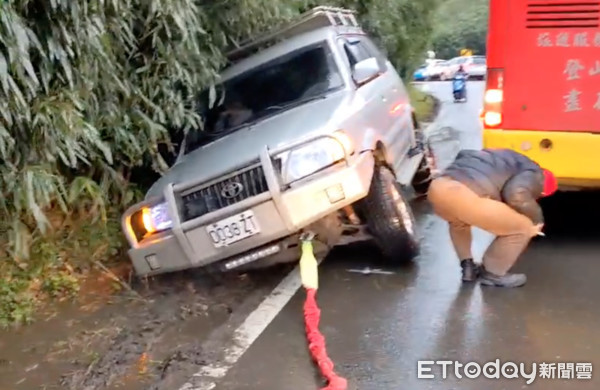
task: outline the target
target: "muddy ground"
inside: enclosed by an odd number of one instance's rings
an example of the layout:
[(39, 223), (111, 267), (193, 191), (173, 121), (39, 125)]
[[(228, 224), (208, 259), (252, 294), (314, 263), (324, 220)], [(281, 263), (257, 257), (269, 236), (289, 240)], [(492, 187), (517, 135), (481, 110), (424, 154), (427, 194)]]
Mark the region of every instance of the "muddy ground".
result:
[(199, 347), (211, 331), (228, 321), (241, 304), (257, 302), (272, 289), (289, 267), (283, 266), (264, 272), (244, 274), (208, 275), (195, 271), (157, 277), (145, 282), (134, 282), (134, 295), (129, 290), (115, 296), (111, 279), (102, 274), (94, 275), (82, 286), (82, 293), (77, 300), (59, 303), (37, 314), (36, 322), (20, 329), (0, 332), (0, 390), (66, 389), (89, 390), (104, 389), (117, 389), (134, 390), (147, 388), (150, 384), (159, 383), (175, 371), (200, 366), (211, 353)]

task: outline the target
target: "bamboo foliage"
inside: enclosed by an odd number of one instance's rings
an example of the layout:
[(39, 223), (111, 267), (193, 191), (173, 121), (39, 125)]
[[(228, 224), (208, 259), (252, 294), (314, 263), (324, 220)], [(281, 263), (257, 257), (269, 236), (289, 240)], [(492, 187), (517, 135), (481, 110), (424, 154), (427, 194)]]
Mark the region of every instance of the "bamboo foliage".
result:
[[(349, 5), (368, 15), (368, 22), (375, 30), (381, 29), (384, 44), (396, 55), (414, 31), (397, 25), (398, 15), (408, 20), (401, 10), (420, 2), (407, 0), (366, 1), (250, 0), (8, 0), (0, 2), (0, 215), (0, 234), (6, 243), (5, 248), (13, 257), (27, 258), (27, 249), (33, 235), (46, 232), (51, 226), (46, 212), (53, 210), (67, 215), (84, 204), (97, 219), (106, 219), (106, 207), (123, 207), (134, 199), (128, 179), (132, 168), (146, 165), (158, 172), (164, 172), (168, 166), (157, 151), (160, 144), (173, 148), (170, 141), (173, 131), (202, 130), (202, 123), (195, 109), (195, 98), (200, 90), (211, 85), (218, 76), (218, 70), (224, 64), (223, 49), (296, 14), (309, 6), (320, 4)], [(399, 27), (404, 35), (401, 40), (394, 40), (394, 31)], [(414, 12), (407, 17), (419, 19)], [(427, 26), (426, 15), (420, 19)]]
[[(115, 178), (129, 168), (141, 164), (144, 156), (149, 155), (156, 170), (167, 168), (156, 151), (158, 143), (169, 143), (167, 128), (201, 127), (189, 91), (200, 89), (213, 79), (222, 59), (207, 28), (210, 24), (209, 15), (203, 12), (195, 2), (186, 0), (151, 0), (147, 1), (85, 0), (4, 1), (0, 7), (0, 110), (1, 208), (12, 231), (12, 243), (19, 244), (24, 222), (31, 217), (35, 223), (30, 227), (45, 233), (49, 225), (44, 211), (57, 206), (66, 213), (82, 196), (93, 199), (95, 204), (103, 205), (117, 186), (127, 184)], [(100, 183), (93, 182), (107, 191), (92, 191), (88, 177), (93, 172), (99, 173)], [(18, 254), (25, 255), (22, 247)]]

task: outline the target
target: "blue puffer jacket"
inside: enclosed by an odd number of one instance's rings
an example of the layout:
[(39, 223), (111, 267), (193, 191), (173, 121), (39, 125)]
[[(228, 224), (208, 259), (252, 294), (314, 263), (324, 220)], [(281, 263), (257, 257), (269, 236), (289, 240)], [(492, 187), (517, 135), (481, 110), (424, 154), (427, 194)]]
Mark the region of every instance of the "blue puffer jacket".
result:
[(544, 176), (542, 168), (532, 160), (526, 156), (508, 149), (484, 149), (482, 150), (464, 150), (459, 153), (451, 165), (443, 172), (442, 176), (449, 177), (462, 183), (481, 196), (504, 202), (517, 211), (527, 216), (535, 223), (544, 223), (542, 210), (537, 201), (542, 195), (544, 184)]

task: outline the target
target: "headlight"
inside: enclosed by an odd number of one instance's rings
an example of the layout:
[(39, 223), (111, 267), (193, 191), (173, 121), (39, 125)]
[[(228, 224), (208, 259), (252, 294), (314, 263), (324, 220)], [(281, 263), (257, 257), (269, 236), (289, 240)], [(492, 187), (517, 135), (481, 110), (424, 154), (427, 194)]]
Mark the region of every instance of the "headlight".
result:
[(347, 151), (350, 155), (353, 151), (352, 142), (348, 136), (340, 131), (333, 134), (337, 139), (327, 138), (318, 139), (297, 149), (294, 149), (282, 157), (282, 168), (283, 179), (286, 184), (303, 178), (344, 159)]
[(169, 214), (169, 210), (168, 203), (164, 202), (151, 206), (146, 206), (135, 212), (130, 219), (130, 225), (138, 240), (138, 241), (150, 234), (166, 230), (172, 227), (172, 220)]

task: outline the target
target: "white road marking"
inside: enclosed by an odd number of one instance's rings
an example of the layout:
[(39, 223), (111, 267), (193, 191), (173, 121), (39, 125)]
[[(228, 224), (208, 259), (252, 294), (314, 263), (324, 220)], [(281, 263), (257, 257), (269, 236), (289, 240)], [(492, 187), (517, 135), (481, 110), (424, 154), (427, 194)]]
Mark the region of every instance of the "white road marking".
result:
[(223, 378), (275, 318), (295, 294), (302, 285), (300, 277), (299, 267), (297, 265), (275, 288), (244, 321), (234, 332), (231, 346), (225, 349), (225, 356), (224, 361), (205, 366), (199, 371), (186, 383), (178, 390), (212, 390), (216, 388), (218, 380)]

